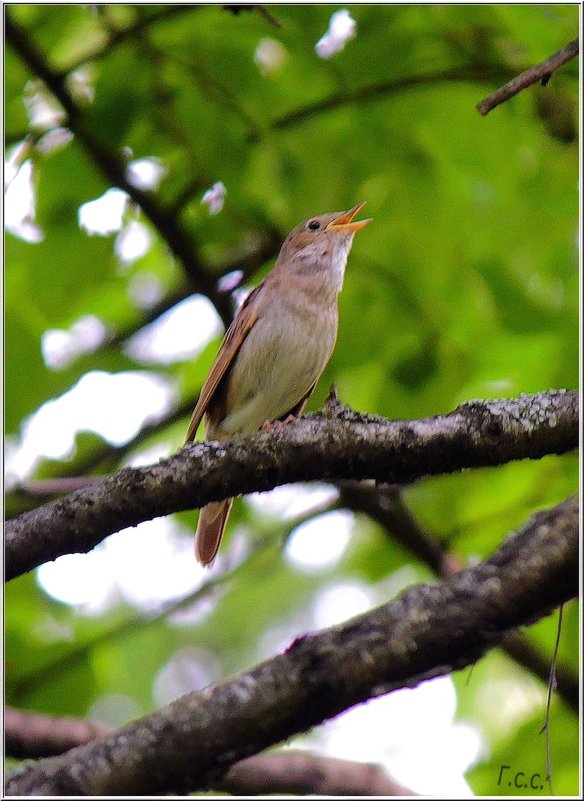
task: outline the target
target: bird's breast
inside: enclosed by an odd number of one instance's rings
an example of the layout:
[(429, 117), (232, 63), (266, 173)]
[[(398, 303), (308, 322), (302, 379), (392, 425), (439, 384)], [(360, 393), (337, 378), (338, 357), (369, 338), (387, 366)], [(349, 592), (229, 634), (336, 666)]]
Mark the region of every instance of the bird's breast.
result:
[(257, 430), (264, 421), (277, 419), (291, 410), (303, 398), (320, 376), (330, 357), (336, 340), (338, 320), (336, 303), (322, 304), (304, 292), (291, 291), (284, 299), (280, 292), (266, 308), (245, 339), (230, 371), (226, 396), (225, 415), (220, 427), (227, 433), (251, 433)]

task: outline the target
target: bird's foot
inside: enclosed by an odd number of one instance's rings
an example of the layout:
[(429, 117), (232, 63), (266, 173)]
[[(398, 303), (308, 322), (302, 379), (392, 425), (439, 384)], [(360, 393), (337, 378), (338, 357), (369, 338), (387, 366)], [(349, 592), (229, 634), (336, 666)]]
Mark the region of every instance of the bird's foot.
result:
[(298, 418), (290, 413), (284, 420), (275, 420), (271, 421), (267, 420), (262, 424), (261, 429), (262, 431), (273, 432), (280, 432), (283, 428), (291, 423), (296, 422)]

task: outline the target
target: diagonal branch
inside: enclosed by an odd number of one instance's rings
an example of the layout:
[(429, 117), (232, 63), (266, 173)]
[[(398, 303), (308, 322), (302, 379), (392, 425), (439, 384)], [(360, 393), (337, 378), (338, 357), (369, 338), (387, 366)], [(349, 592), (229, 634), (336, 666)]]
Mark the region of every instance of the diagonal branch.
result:
[(51, 68), (45, 56), (32, 41), (27, 31), (12, 19), (7, 11), (5, 17), (6, 40), (33, 73), (39, 76), (62, 106), (68, 117), (67, 125), (109, 182), (125, 191), (150, 220), (185, 270), (193, 291), (198, 291), (208, 296), (215, 305), (226, 326), (231, 321), (232, 313), (230, 298), (217, 290), (215, 277), (209, 274), (198, 258), (196, 244), (187, 228), (182, 225), (173, 211), (164, 207), (152, 193), (138, 188), (128, 178), (125, 161), (120, 153), (109, 148), (97, 138), (86, 120), (84, 113), (75, 103), (66, 86), (66, 77)]
[(541, 81), (545, 86), (554, 72), (578, 54), (579, 50), (579, 39), (574, 39), (561, 50), (537, 65), (521, 73), (481, 101), (477, 106), (479, 113), (484, 116), (499, 105), (505, 102), (523, 90), (536, 83)]
[[(87, 63), (104, 57), (112, 48), (145, 30), (149, 30), (159, 23), (164, 22), (179, 15), (192, 13), (203, 9), (202, 5), (173, 4), (162, 6), (159, 11), (138, 17), (135, 21), (125, 27), (117, 28), (108, 32), (108, 38), (104, 45), (101, 44), (96, 48), (87, 52), (71, 63), (63, 71), (63, 76), (78, 69)], [(138, 11), (143, 7), (137, 6)]]
[[(362, 512), (372, 518), (393, 538), (431, 568), (439, 578), (448, 579), (463, 567), (457, 559), (442, 546), (439, 541), (422, 528), (405, 503), (399, 487), (386, 485), (370, 486), (360, 482), (341, 482), (339, 503), (354, 512)], [(535, 675), (546, 685), (549, 681), (551, 657), (544, 654), (527, 640), (525, 634), (519, 631), (513, 631), (506, 634), (501, 642), (501, 649), (512, 659)], [(556, 692), (575, 713), (579, 712), (579, 676), (564, 665), (556, 668)]]
[(574, 496), (553, 508), (535, 515), (515, 536), (509, 537), (492, 557), (438, 585), (421, 585), (408, 589), (397, 600), (333, 628), (298, 638), (281, 654), (224, 683), (185, 696), (170, 705), (111, 734), (59, 756), (45, 759), (17, 770), (7, 778), (6, 795), (101, 795), (178, 793), (213, 787), (232, 764), (341, 713), (347, 708), (399, 688), (415, 686), (424, 680), (472, 665), (510, 629), (532, 622), (578, 594), (578, 501)]
[(516, 399), (466, 403), (447, 415), (408, 421), (394, 421), (359, 414), (335, 402), (330, 404), (326, 414), (310, 414), (279, 432), (264, 432), (223, 442), (196, 443), (183, 448), (179, 453), (152, 466), (124, 469), (85, 488), (8, 521), (5, 533), (6, 576), (8, 580), (64, 553), (87, 552), (108, 535), (154, 517), (201, 506), (228, 497), (271, 489), (283, 483), (329, 479), (373, 479), (385, 483), (406, 483), (431, 475), (456, 472), (466, 468), (497, 465), (514, 460), (563, 453), (578, 446), (578, 393), (552, 390), (536, 395), (523, 395)]

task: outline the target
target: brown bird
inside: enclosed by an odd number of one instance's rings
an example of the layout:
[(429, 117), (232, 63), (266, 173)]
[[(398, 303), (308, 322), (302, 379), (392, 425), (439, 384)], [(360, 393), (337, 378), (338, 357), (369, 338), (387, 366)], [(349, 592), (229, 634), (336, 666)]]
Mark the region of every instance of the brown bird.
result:
[[(359, 203), (348, 211), (325, 214), (303, 222), (293, 229), (284, 242), (272, 271), (247, 297), (227, 331), (215, 361), (203, 386), (186, 435), (186, 443), (193, 439), (204, 415), (205, 421), (205, 436), (207, 440), (231, 438), (235, 433), (252, 434), (265, 423), (300, 415), (331, 355), (336, 340), (338, 324), (337, 296), (342, 287), (346, 263), (355, 232), (367, 225), (372, 219), (353, 221), (365, 203)], [(204, 565), (210, 564), (216, 555), (233, 502), (231, 498), (218, 502), (211, 502), (201, 509), (195, 542), (196, 558)]]

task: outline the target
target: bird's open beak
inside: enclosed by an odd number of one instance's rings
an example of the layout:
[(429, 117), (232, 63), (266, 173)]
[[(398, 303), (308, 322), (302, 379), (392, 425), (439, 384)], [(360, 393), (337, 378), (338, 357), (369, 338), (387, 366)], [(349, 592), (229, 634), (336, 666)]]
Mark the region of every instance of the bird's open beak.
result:
[(349, 210), (341, 214), (328, 224), (325, 230), (345, 231), (356, 232), (372, 221), (372, 218), (357, 221), (353, 221), (353, 219), (365, 205), (365, 201), (357, 204)]

